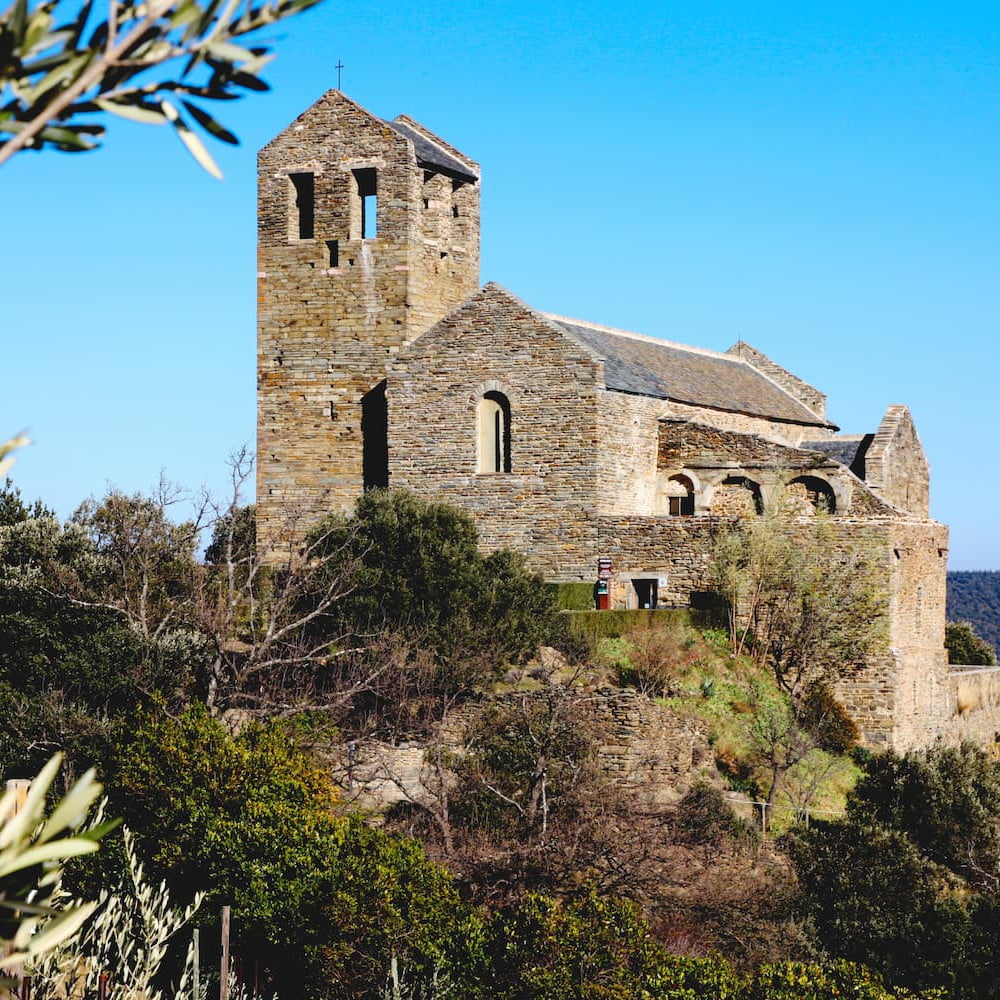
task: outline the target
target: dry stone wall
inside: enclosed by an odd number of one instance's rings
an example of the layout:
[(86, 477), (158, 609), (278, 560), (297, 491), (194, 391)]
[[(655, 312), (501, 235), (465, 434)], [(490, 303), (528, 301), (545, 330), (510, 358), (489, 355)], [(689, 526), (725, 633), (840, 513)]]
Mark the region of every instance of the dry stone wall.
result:
[[(704, 722), (680, 715), (631, 689), (605, 688), (581, 693), (577, 707), (602, 736), (596, 748), (597, 765), (608, 781), (635, 796), (640, 806), (654, 812), (675, 805), (697, 780), (720, 781)], [(405, 742), (395, 746), (378, 741), (363, 741), (337, 749), (330, 764), (334, 778), (347, 790), (349, 800), (365, 808), (383, 808), (398, 802), (431, 800), (438, 792), (442, 777), (436, 766), (432, 743)], [(441, 736), (451, 751), (463, 754), (466, 735), (484, 706), (471, 704), (452, 714)], [(503, 695), (485, 703), (518, 706), (522, 700), (543, 697), (541, 692)]]
[(947, 680), (948, 668), (944, 642), (946, 592), (947, 528), (936, 523), (898, 520), (890, 523), (889, 538), (892, 587), (890, 601), (890, 645), (896, 658), (897, 697), (893, 707), (896, 745), (925, 745), (938, 736), (946, 736), (954, 714), (954, 699)]
[(946, 736), (951, 742), (972, 741), (995, 750), (1000, 742), (1000, 667), (972, 668), (958, 668), (950, 669), (948, 676), (949, 717), (950, 722)]

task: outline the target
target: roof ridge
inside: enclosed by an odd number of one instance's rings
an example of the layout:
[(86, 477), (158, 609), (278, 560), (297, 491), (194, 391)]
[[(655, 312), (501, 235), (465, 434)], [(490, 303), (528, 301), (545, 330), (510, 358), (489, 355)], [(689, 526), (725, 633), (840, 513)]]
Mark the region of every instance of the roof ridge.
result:
[(863, 432), (858, 434), (836, 434), (828, 438), (814, 439), (802, 439), (807, 440), (812, 444), (820, 444), (826, 442), (861, 441), (868, 435)]
[[(670, 347), (751, 367), (745, 360), (725, 353), (635, 332), (547, 312), (540, 312), (542, 316), (556, 323), (567, 323), (596, 330), (605, 333), (629, 338), (658, 345)], [(787, 395), (787, 391), (782, 390)]]

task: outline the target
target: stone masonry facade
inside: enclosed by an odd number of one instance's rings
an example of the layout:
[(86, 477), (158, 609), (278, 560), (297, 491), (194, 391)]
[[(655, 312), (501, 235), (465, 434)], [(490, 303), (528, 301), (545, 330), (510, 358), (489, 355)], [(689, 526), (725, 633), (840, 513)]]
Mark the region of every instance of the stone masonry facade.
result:
[(948, 671), (944, 648), (947, 529), (929, 518), (929, 468), (908, 409), (893, 404), (874, 433), (843, 436), (826, 415), (826, 396), (745, 342), (719, 353), (539, 312), (497, 284), (479, 285), (479, 166), (411, 118), (382, 120), (331, 90), (264, 148), (259, 157), (258, 538), (270, 552), (300, 541), (307, 526), (329, 511), (349, 512), (364, 489), (391, 486), (457, 505), (475, 518), (485, 548), (511, 547), (523, 553), (530, 566), (554, 582), (595, 582), (599, 558), (613, 564), (606, 602), (612, 607), (690, 606), (709, 591), (708, 556), (717, 529), (777, 508), (806, 527), (822, 514), (832, 552), (863, 551), (879, 571), (890, 616), (885, 646), (840, 692), (871, 745), (907, 748), (959, 732), (989, 732), (997, 698), (987, 682), (964, 681), (977, 690), (977, 718), (960, 720), (959, 684)]

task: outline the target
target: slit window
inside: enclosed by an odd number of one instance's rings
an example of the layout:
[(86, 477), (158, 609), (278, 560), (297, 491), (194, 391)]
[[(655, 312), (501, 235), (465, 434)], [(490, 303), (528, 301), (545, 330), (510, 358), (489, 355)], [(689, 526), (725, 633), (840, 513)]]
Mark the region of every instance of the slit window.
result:
[(484, 395), (478, 404), (478, 472), (483, 473), (511, 473), (511, 446), (510, 405), (506, 396), (501, 393), (491, 391)]
[(357, 193), (359, 205), (359, 217), (358, 221), (360, 238), (365, 239), (377, 237), (377, 172), (375, 168), (360, 168), (352, 171), (357, 187)]
[(293, 173), (288, 175), (292, 186), (293, 206), (294, 210), (293, 215), (292, 233), (299, 239), (312, 239), (314, 235), (314, 208), (315, 202), (314, 177), (313, 173)]

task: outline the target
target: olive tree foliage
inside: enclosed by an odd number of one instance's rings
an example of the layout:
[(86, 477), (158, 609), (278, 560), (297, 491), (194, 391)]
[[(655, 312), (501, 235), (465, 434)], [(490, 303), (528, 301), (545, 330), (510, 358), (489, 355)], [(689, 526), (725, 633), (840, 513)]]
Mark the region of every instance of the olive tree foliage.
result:
[(857, 547), (839, 547), (835, 525), (830, 517), (791, 518), (779, 507), (737, 524), (724, 526), (717, 534), (710, 565), (716, 588), (728, 603), (730, 633), (735, 654), (750, 653), (759, 665), (770, 667), (783, 689), (795, 695), (817, 676), (830, 681), (858, 667), (876, 645), (886, 627), (886, 600), (871, 559)]
[(0, 443), (0, 476), (6, 476), (13, 462), (13, 452), (18, 448), (28, 444), (28, 439), (23, 433)]
[(168, 991), (163, 986), (161, 972), (173, 941), (181, 930), (188, 925), (200, 907), (203, 897), (199, 893), (186, 907), (178, 908), (173, 903), (165, 882), (153, 883), (146, 878), (143, 864), (138, 858), (134, 836), (127, 828), (122, 831), (125, 867), (116, 886), (101, 891), (94, 916), (77, 935), (26, 963), (25, 971), (35, 982), (34, 996), (39, 1000), (56, 1000), (68, 996), (98, 996), (101, 974), (113, 971), (106, 989), (107, 1000), (165, 1000), (169, 996), (181, 998), (189, 995), (193, 964), (193, 942), (189, 944), (178, 981)]
[(0, 798), (0, 993), (5, 985), (3, 974), (57, 947), (77, 934), (96, 908), (97, 902), (67, 902), (60, 898), (59, 886), (65, 862), (98, 849), (100, 839), (111, 826), (90, 818), (92, 808), (103, 790), (92, 770), (84, 774), (61, 800), (47, 810), (47, 796), (59, 771), (61, 759), (56, 754), (31, 782), (22, 803), (15, 788), (10, 786)]
[(0, 140), (0, 165), (22, 150), (52, 148), (69, 152), (94, 150), (106, 129), (97, 116), (108, 113), (142, 123), (169, 124), (201, 166), (216, 177), (222, 176), (191, 123), (225, 143), (237, 143), (237, 138), (202, 107), (203, 102), (234, 100), (248, 91), (266, 91), (269, 87), (258, 75), (272, 57), (269, 45), (250, 42), (249, 48), (236, 41), (314, 5), (318, 0), (116, 0), (95, 8), (92, 0), (14, 0), (0, 15)]

